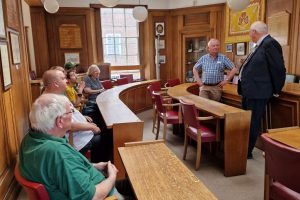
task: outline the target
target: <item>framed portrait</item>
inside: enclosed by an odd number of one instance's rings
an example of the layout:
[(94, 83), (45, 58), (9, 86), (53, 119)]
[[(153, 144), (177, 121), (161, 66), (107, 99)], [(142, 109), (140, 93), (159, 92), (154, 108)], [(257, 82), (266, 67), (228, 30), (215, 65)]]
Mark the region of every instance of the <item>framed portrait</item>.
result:
[(5, 28), (4, 21), (3, 8), (2, 1), (0, 1), (0, 37), (4, 38), (6, 37), (6, 33)]
[(72, 52), (68, 53), (64, 53), (65, 61), (65, 63), (69, 62), (80, 63), (80, 53), (78, 52)]
[(158, 35), (163, 36), (165, 33), (165, 29), (164, 22), (156, 22), (155, 25), (155, 29), (156, 35)]
[[(159, 42), (158, 46), (160, 50), (161, 49), (165, 49), (165, 40), (160, 39)], [(157, 39), (155, 39), (155, 48), (157, 48)]]
[(4, 90), (5, 90), (9, 89), (12, 83), (11, 74), (10, 65), (9, 61), (8, 48), (6, 43), (3, 42), (1, 43), (0, 44), (1, 63), (3, 84)]
[(18, 34), (13, 32), (9, 32), (10, 38), (11, 47), (12, 51), (12, 58), (13, 64), (19, 64), (20, 62), (20, 49), (19, 40), (19, 36)]
[(226, 44), (226, 52), (232, 52), (233, 50), (233, 45), (231, 44)]
[(236, 55), (240, 56), (245, 55), (245, 43), (237, 43), (236, 46)]

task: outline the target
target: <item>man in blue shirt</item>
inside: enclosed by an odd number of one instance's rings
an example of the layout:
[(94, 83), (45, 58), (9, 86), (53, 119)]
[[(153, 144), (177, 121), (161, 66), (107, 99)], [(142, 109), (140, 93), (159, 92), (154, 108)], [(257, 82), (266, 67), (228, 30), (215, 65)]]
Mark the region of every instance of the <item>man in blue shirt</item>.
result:
[[(219, 40), (212, 38), (208, 43), (208, 51), (209, 53), (201, 57), (195, 65), (193, 69), (193, 73), (196, 80), (200, 88), (199, 96), (213, 100), (220, 101), (222, 93), (222, 87), (226, 84), (232, 79), (235, 74), (237, 70), (234, 65), (229, 59), (229, 58), (219, 52), (220, 44)], [(224, 72), (226, 68), (231, 70), (229, 74), (224, 81)], [(202, 73), (201, 79), (199, 74), (200, 70)]]

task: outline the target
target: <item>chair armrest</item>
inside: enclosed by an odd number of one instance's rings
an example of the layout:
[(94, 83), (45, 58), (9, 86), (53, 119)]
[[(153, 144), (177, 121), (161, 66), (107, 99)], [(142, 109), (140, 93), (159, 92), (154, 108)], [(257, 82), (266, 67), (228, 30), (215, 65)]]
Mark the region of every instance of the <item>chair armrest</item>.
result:
[(170, 88), (164, 87), (166, 88), (161, 88), (162, 91), (166, 91)]
[(214, 119), (214, 117), (212, 116), (209, 116), (205, 117), (197, 117), (197, 120), (203, 121), (208, 120)]
[(176, 103), (174, 104), (162, 104), (162, 105), (167, 107), (168, 106), (180, 106), (180, 103)]

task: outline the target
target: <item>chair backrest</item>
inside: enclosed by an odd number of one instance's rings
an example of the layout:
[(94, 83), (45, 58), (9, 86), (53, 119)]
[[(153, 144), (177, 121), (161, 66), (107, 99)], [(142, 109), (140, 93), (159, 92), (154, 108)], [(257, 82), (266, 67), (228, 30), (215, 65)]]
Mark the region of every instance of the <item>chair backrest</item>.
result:
[(128, 78), (124, 77), (125, 78), (120, 78), (116, 80), (118, 86), (119, 85), (124, 85), (129, 83), (128, 80)]
[(101, 81), (101, 83), (104, 89), (111, 89), (113, 86), (112, 82), (110, 81), (112, 80), (103, 80), (105, 81)]
[(265, 160), (266, 172), (270, 177), (286, 187), (296, 192), (300, 193), (300, 175), (299, 171), (300, 167), (300, 151), (275, 141), (267, 136), (267, 134), (264, 134), (261, 136), (263, 141), (265, 152)]
[(166, 81), (168, 82), (164, 85), (167, 87), (173, 87), (180, 84), (180, 79), (178, 78), (173, 78), (175, 79), (170, 79)]
[(130, 83), (134, 82), (133, 78), (133, 74), (120, 74), (120, 78), (124, 78), (124, 77), (128, 79), (128, 83)]
[(15, 167), (14, 173), (15, 177), (18, 182), (23, 188), (28, 196), (29, 200), (50, 200), (48, 193), (44, 186), (45, 185), (43, 185), (39, 183), (29, 181), (24, 178), (20, 175), (19, 171), (18, 162)]
[(156, 91), (161, 91), (161, 85), (160, 81), (154, 81), (156, 82), (152, 82), (150, 85), (152, 86), (153, 91), (158, 92)]
[(286, 77), (285, 82), (293, 83), (296, 82), (296, 75), (290, 74), (286, 74)]
[(156, 108), (159, 113), (166, 113), (166, 107), (163, 106), (163, 99), (160, 93), (153, 92), (153, 94), (155, 102)]
[(197, 110), (194, 104), (188, 103), (180, 99), (180, 102), (182, 106), (182, 110), (184, 122), (185, 125), (195, 127), (193, 128), (199, 129), (200, 127), (199, 119), (198, 121), (197, 119), (198, 115)]

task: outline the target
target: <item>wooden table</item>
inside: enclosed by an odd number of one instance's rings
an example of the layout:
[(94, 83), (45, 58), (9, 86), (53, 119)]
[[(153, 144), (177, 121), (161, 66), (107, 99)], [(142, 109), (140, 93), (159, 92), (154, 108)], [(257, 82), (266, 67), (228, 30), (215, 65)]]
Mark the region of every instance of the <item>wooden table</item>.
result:
[(209, 114), (220, 120), (224, 120), (224, 176), (230, 176), (241, 175), (246, 173), (247, 156), (249, 135), (251, 115), (251, 111), (247, 111), (231, 106), (218, 102), (203, 98), (193, 94), (189, 92), (194, 87), (199, 87), (194, 83), (185, 83), (168, 89), (168, 93), (172, 98), (179, 99), (183, 99), (184, 101), (194, 103), (196, 107), (200, 110), (204, 111)]
[(268, 134), (267, 136), (277, 141), (286, 145), (294, 148), (300, 150), (300, 129), (298, 126), (298, 128), (287, 130), (279, 131), (272, 133)]
[(118, 177), (120, 179), (125, 177), (125, 170), (120, 159), (117, 148), (123, 146), (125, 142), (141, 141), (143, 138), (143, 132), (144, 122), (137, 117), (135, 113), (152, 108), (152, 103), (150, 95), (147, 92), (147, 87), (152, 81), (142, 81), (119, 86), (116, 86), (111, 89), (105, 91), (99, 95), (96, 100), (97, 104), (105, 122), (108, 129), (112, 130), (113, 138), (113, 155), (114, 159), (113, 161), (118, 170), (119, 170)]
[(131, 183), (138, 200), (156, 200), (160, 199), (169, 200), (179, 199), (200, 200), (210, 200), (217, 199), (195, 175), (183, 164), (163, 142), (146, 144), (127, 147), (122, 147), (118, 148), (129, 179)]

